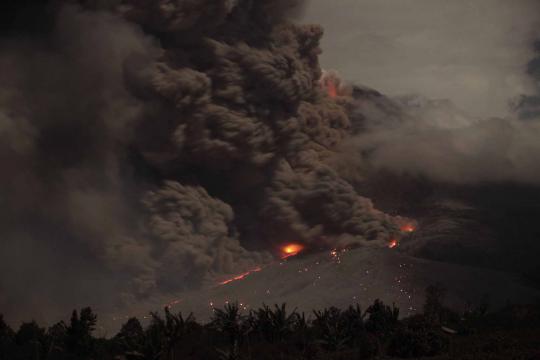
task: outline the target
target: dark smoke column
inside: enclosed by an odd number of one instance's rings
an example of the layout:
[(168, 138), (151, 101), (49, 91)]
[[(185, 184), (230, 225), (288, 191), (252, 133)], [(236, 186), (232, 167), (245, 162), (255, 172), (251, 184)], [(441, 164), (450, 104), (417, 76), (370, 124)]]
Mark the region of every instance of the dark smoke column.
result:
[(338, 176), (329, 161), (341, 142), (350, 135), (350, 123), (344, 107), (321, 91), (319, 83), (322, 74), (318, 61), (321, 28), (313, 25), (300, 26), (289, 23), (284, 15), (301, 5), (298, 1), (250, 0), (229, 1), (223, 0), (129, 0), (117, 8), (125, 18), (138, 24), (161, 43), (161, 53), (154, 58), (142, 57), (133, 59), (126, 64), (126, 78), (132, 92), (146, 103), (145, 116), (138, 130), (136, 146), (142, 157), (166, 182), (161, 189), (150, 192), (144, 199), (149, 215), (149, 234), (160, 247), (162, 256), (158, 261), (169, 270), (180, 262), (201, 280), (214, 273), (239, 271), (268, 259), (266, 253), (244, 250), (266, 250), (279, 243), (297, 241), (320, 246), (338, 246), (371, 241), (385, 244), (396, 232), (392, 218), (374, 209), (370, 200), (359, 196), (348, 182)]

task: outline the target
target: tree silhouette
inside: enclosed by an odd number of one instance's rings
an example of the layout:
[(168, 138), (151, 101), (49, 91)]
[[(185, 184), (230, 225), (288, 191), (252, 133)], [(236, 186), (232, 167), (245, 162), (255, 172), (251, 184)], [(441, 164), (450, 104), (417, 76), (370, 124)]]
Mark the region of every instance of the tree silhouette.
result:
[(0, 314), (0, 360), (10, 360), (9, 355), (11, 352), (14, 345), (15, 334), (13, 330), (8, 326), (4, 319), (2, 314)]
[(196, 323), (192, 313), (189, 314), (187, 318), (184, 318), (181, 312), (177, 314), (172, 314), (168, 307), (164, 307), (165, 319), (161, 318), (159, 314), (154, 312), (151, 313), (152, 318), (152, 322), (146, 334), (147, 338), (145, 354), (151, 359), (158, 359), (164, 355), (166, 359), (175, 359), (175, 350), (180, 341), (193, 329)]
[(368, 313), (363, 313), (359, 304), (357, 304), (353, 307), (351, 304), (346, 310), (342, 312), (341, 317), (342, 326), (345, 328), (345, 331), (352, 340), (357, 340), (364, 333), (365, 329), (365, 325), (364, 320), (367, 314)]
[(90, 307), (81, 309), (79, 316), (76, 310), (73, 311), (71, 316), (70, 323), (66, 330), (66, 338), (65, 340), (66, 350), (76, 358), (81, 359), (87, 359), (93, 356), (94, 350), (94, 345), (95, 339), (91, 336), (94, 330), (97, 322), (97, 316), (92, 311)]
[(320, 311), (314, 311), (315, 318), (313, 321), (313, 325), (317, 338), (317, 343), (321, 344), (326, 350), (335, 352), (342, 350), (351, 339), (349, 334), (347, 334), (346, 330), (342, 325), (341, 310), (335, 307), (331, 307)]
[(297, 320), (298, 316), (295, 309), (288, 315), (285, 302), (279, 306), (276, 303), (273, 310), (268, 306), (264, 304), (262, 308), (258, 309), (254, 314), (254, 318), (252, 322), (251, 327), (261, 334), (264, 339), (270, 343), (282, 342), (286, 336), (290, 335)]
[(306, 320), (306, 315), (287, 311), (285, 304), (261, 307), (244, 317), (237, 303), (228, 304), (222, 309), (215, 309), (210, 323), (204, 326), (198, 325), (192, 315), (185, 317), (180, 313), (174, 314), (167, 307), (164, 313), (153, 313), (149, 324), (145, 327), (135, 318), (129, 319), (112, 339), (97, 338), (93, 336), (97, 318), (89, 308), (74, 311), (68, 324), (61, 322), (52, 326), (46, 331), (35, 322), (23, 323), (16, 333), (0, 318), (0, 360), (190, 360), (199, 359), (218, 360), (257, 359), (261, 360), (332, 359), (423, 358), (442, 355), (447, 360), (479, 359), (537, 359), (540, 354), (538, 350), (538, 336), (540, 324), (540, 304), (534, 305), (509, 306), (497, 312), (489, 312), (482, 303), (479, 307), (479, 316), (472, 322), (462, 317), (457, 320), (462, 327), (476, 326), (473, 333), (459, 330), (459, 335), (448, 332), (446, 319), (453, 319), (448, 308), (442, 307), (440, 292), (433, 291), (427, 296), (425, 310), (444, 321), (438, 324), (432, 317), (419, 314), (400, 319), (398, 309), (377, 300), (363, 313), (359, 305), (349, 307), (343, 310), (333, 307), (314, 312), (313, 320)]
[(444, 288), (439, 284), (428, 286), (425, 290), (425, 302), (423, 308), (423, 313), (428, 323), (435, 325), (439, 325), (442, 319), (443, 305), (442, 305), (445, 292)]
[(152, 315), (152, 319), (144, 334), (144, 339), (142, 347), (143, 353), (143, 358), (146, 360), (156, 360), (160, 358), (163, 352), (165, 339), (165, 331), (162, 318), (161, 320), (158, 315)]
[(46, 352), (45, 329), (39, 327), (35, 320), (27, 323), (22, 323), (15, 336), (15, 341), (19, 348), (20, 355), (25, 358), (38, 360), (44, 357)]
[(54, 354), (62, 353), (66, 350), (67, 327), (65, 323), (62, 321), (57, 323), (50, 327), (47, 331), (47, 350), (46, 359), (53, 358)]
[(118, 348), (118, 352), (126, 357), (126, 359), (139, 359), (144, 358), (144, 346), (145, 336), (143, 327), (137, 318), (130, 318), (121, 328), (117, 335), (113, 338)]
[(300, 314), (297, 314), (296, 318), (293, 325), (293, 338), (297, 344), (300, 348), (303, 356), (305, 357), (309, 346), (311, 342), (310, 335), (311, 335), (309, 323), (306, 319), (304, 311)]
[(399, 315), (399, 309), (393, 303), (392, 307), (385, 305), (380, 299), (376, 299), (372, 305), (368, 307), (366, 311), (368, 318), (365, 324), (367, 330), (374, 333), (378, 335), (387, 335), (391, 333), (398, 323)]
[(397, 328), (390, 341), (388, 351), (389, 355), (397, 356), (403, 358), (416, 358), (424, 356), (434, 356), (439, 354), (447, 348), (448, 344), (448, 340), (442, 332), (440, 328), (436, 327), (426, 319), (425, 315), (414, 315), (404, 320)]
[(221, 357), (230, 360), (238, 359), (239, 353), (239, 347), (242, 336), (246, 334), (250, 331), (249, 323), (245, 321), (246, 317), (241, 314), (238, 302), (227, 303), (223, 309), (214, 309), (214, 313), (210, 323), (210, 327), (215, 329), (226, 336), (228, 340), (228, 350), (217, 350), (221, 353)]

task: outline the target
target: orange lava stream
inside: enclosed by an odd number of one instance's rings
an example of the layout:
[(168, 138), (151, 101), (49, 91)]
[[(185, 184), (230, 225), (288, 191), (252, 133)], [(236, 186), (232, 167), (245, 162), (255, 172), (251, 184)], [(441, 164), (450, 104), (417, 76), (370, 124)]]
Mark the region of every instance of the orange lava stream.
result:
[(229, 279), (223, 281), (218, 284), (221, 285), (225, 285), (231, 283), (235, 281), (241, 280), (245, 278), (253, 273), (261, 271), (263, 269), (260, 267), (256, 267), (258, 268), (253, 269), (241, 274)]
[[(301, 252), (304, 248), (304, 246), (299, 244), (292, 243), (286, 245), (281, 248), (282, 256), (281, 254), (281, 259), (285, 259), (289, 257), (294, 256)], [(242, 280), (248, 276), (254, 273), (262, 271), (262, 267), (258, 267), (253, 269), (252, 269), (228, 279), (225, 280), (218, 283), (219, 286), (226, 285), (236, 281)]]

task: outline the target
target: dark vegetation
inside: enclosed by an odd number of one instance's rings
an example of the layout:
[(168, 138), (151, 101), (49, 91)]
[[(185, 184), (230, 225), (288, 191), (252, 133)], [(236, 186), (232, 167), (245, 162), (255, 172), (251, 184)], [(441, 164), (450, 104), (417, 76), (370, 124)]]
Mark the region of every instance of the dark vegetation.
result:
[(45, 330), (34, 321), (21, 324), (16, 333), (0, 318), (0, 360), (70, 360), (81, 359), (118, 360), (235, 359), (362, 359), (387, 358), (478, 359), (520, 359), (527, 360), (540, 359), (540, 305), (523, 306), (509, 305), (495, 312), (488, 311), (487, 303), (480, 304), (461, 314), (446, 308), (442, 303), (444, 292), (441, 287), (433, 286), (427, 288), (423, 313), (399, 320), (399, 309), (377, 300), (364, 311), (357, 305), (344, 310), (333, 307), (313, 312), (308, 318), (306, 314), (288, 310), (285, 305), (265, 306), (244, 314), (237, 304), (228, 304), (222, 309), (216, 309), (210, 322), (204, 325), (197, 323), (192, 315), (184, 316), (165, 307), (164, 313), (151, 313), (150, 323), (145, 327), (135, 318), (129, 319), (112, 339), (93, 337), (98, 317), (88, 308), (73, 312), (68, 323), (60, 322)]

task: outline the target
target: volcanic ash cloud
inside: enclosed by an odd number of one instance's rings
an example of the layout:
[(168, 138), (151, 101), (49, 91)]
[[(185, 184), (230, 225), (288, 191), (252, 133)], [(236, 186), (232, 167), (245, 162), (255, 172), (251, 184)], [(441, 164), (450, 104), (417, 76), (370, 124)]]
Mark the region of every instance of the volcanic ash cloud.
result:
[[(147, 161), (160, 169), (164, 177), (174, 178), (187, 169), (194, 170), (197, 185), (205, 187), (210, 194), (226, 198), (232, 207), (247, 206), (256, 214), (253, 219), (263, 230), (258, 235), (266, 238), (265, 243), (301, 240), (307, 243), (338, 243), (343, 236), (365, 240), (388, 240), (394, 230), (390, 218), (375, 210), (369, 200), (362, 197), (326, 163), (340, 143), (350, 136), (350, 125), (345, 107), (322, 92), (318, 83), (322, 73), (318, 63), (318, 44), (323, 32), (318, 26), (296, 26), (277, 16), (268, 18), (268, 14), (283, 14), (288, 2), (254, 2), (242, 1), (232, 6), (228, 1), (216, 6), (212, 18), (216, 20), (210, 28), (204, 19), (209, 7), (201, 7), (199, 13), (186, 2), (178, 2), (165, 14), (153, 8), (143, 10), (136, 1), (123, 8), (125, 16), (148, 27), (150, 32), (161, 39), (163, 51), (159, 58), (134, 61), (129, 68), (129, 81), (133, 89), (156, 111), (145, 119), (145, 123), (155, 124), (167, 118), (167, 129), (156, 147), (154, 143), (141, 150)], [(222, 181), (217, 181), (210, 176), (223, 176)]]
[[(38, 211), (35, 222), (46, 223), (52, 219), (63, 229), (63, 239), (71, 239), (78, 256), (91, 259), (93, 271), (111, 273), (112, 287), (129, 301), (196, 287), (211, 282), (218, 274), (239, 273), (271, 261), (270, 251), (284, 242), (301, 242), (306, 245), (335, 247), (362, 243), (385, 244), (397, 233), (393, 218), (374, 209), (371, 200), (362, 197), (334, 170), (331, 159), (339, 146), (352, 135), (347, 109), (348, 95), (331, 98), (320, 88), (319, 43), (323, 29), (313, 25), (298, 26), (289, 22), (288, 16), (302, 8), (302, 1), (239, 0), (235, 1), (141, 1), (112, 2), (103, 10), (62, 10), (57, 20), (71, 22), (68, 28), (57, 27), (53, 36), (59, 43), (49, 51), (63, 54), (47, 64), (45, 75), (71, 63), (74, 73), (46, 88), (62, 87), (60, 94), (83, 94), (55, 107), (65, 119), (76, 107), (78, 116), (69, 116), (69, 121), (41, 122), (42, 112), (7, 104), (11, 117), (24, 114), (24, 121), (15, 124), (1, 120), (22, 140), (8, 150), (27, 154), (37, 147), (36, 155), (25, 155), (33, 182), (40, 184), (62, 180), (66, 185), (46, 194), (54, 212)], [(67, 159), (59, 165), (52, 145), (57, 137), (73, 139), (58, 150)], [(104, 60), (113, 55), (119, 64), (96, 88), (92, 82), (112, 65)], [(110, 43), (108, 35), (120, 28), (128, 42)], [(92, 44), (101, 44), (99, 61), (84, 62), (93, 55)], [(86, 82), (69, 81), (85, 74), (91, 64), (94, 75)], [(84, 46), (76, 46), (72, 34), (87, 35)], [(34, 95), (46, 104), (50, 103), (43, 90)], [(48, 235), (31, 234), (31, 238), (49, 241)], [(31, 43), (25, 51), (35, 52), (38, 45)], [(40, 76), (31, 85), (40, 87)], [(114, 111), (119, 103), (125, 111)], [(12, 164), (17, 176), (22, 171)], [(14, 55), (23, 53), (9, 48)]]

